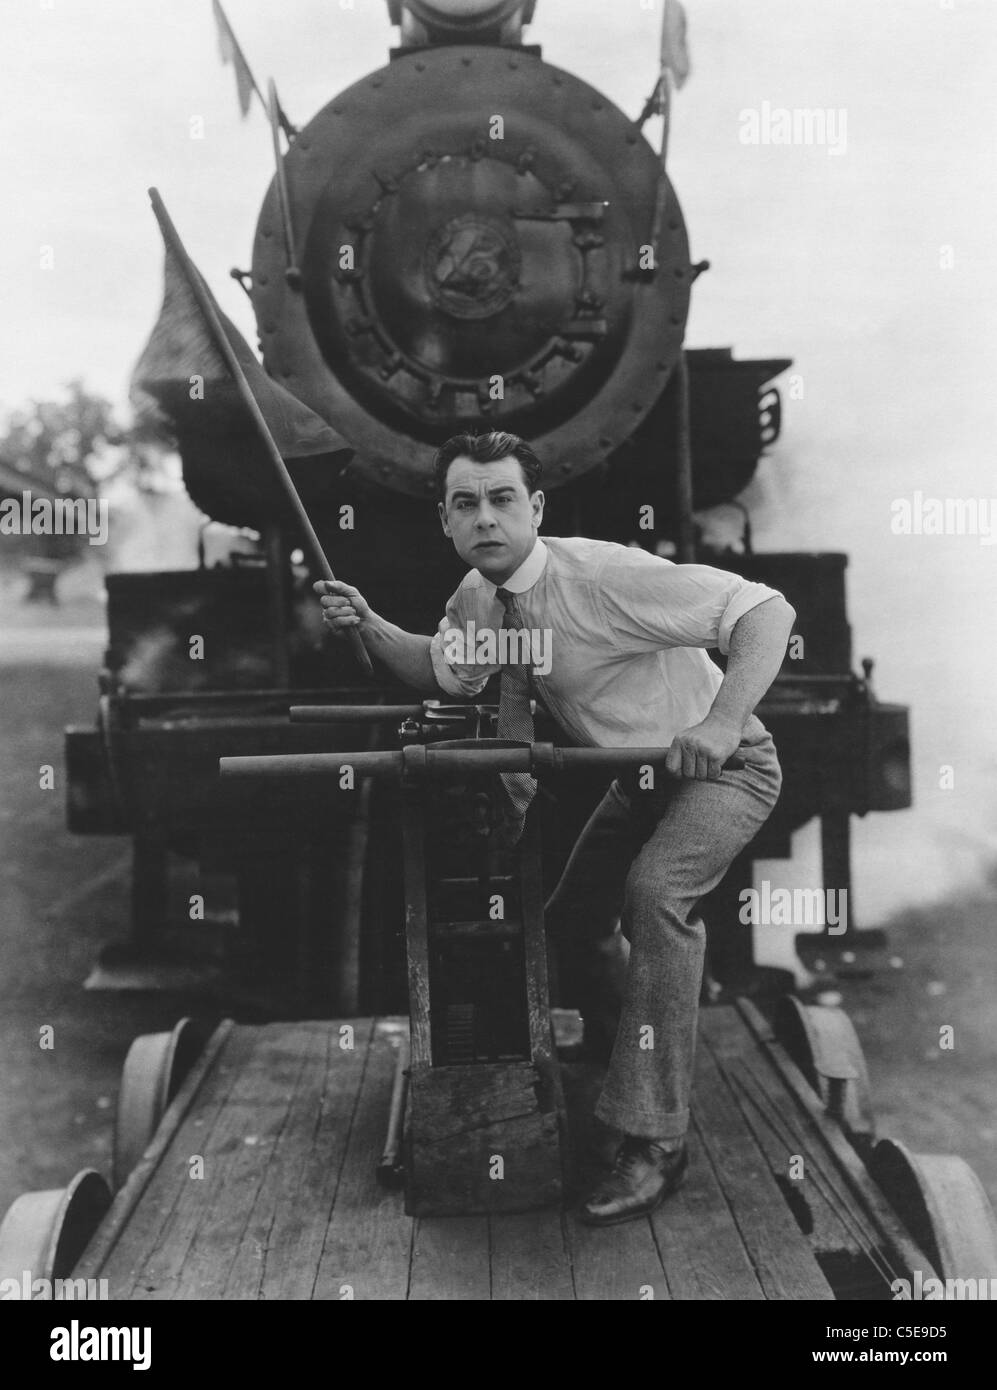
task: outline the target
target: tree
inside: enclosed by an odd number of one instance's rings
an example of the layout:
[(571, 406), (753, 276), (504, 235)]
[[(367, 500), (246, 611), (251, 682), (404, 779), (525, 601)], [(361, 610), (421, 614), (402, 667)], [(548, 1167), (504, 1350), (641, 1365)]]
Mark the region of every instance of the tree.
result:
[[(155, 445), (168, 446), (169, 440), (144, 419), (123, 427), (115, 417), (111, 402), (87, 389), (81, 378), (67, 383), (63, 400), (37, 400), (10, 414), (0, 430), (0, 497), (18, 497), (27, 490), (37, 497), (69, 496), (85, 499), (95, 497), (102, 487), (125, 473), (139, 489), (150, 485), (162, 450)], [(19, 551), (55, 559), (70, 559), (86, 544), (85, 536), (42, 536), (24, 538)]]

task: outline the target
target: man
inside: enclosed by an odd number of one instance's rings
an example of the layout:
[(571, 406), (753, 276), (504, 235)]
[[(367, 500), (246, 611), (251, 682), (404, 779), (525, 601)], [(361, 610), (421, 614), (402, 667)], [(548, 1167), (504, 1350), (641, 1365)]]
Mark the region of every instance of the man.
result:
[[(551, 635), (549, 671), (507, 665), (502, 671), (499, 736), (529, 737), (525, 680), (571, 742), (585, 746), (669, 746), (667, 773), (648, 791), (634, 778), (615, 781), (587, 824), (548, 907), (548, 928), (555, 940), (581, 936), (588, 964), (582, 977), (596, 983), (618, 920), (631, 948), (621, 1013), (596, 1117), (621, 1135), (613, 1168), (582, 1205), (581, 1218), (594, 1226), (612, 1224), (653, 1211), (682, 1179), (705, 932), (695, 909), (766, 820), (779, 794), (781, 774), (772, 739), (752, 711), (780, 669), (795, 612), (778, 592), (709, 566), (675, 565), (642, 550), (580, 537), (539, 539), (544, 504), (539, 461), (526, 443), (510, 433), (454, 436), (436, 454), (436, 476), (442, 529), (471, 569), (447, 605), (447, 614), (433, 638), (405, 632), (371, 611), (356, 589), (341, 582), (316, 584), (328, 625), (339, 634), (357, 626), (370, 654), (413, 688), (472, 698), (498, 668), (463, 660), (452, 630), (515, 628)], [(503, 777), (513, 839), (536, 786), (531, 777)], [(723, 676), (704, 649), (717, 648), (729, 658)], [(735, 753), (744, 768), (721, 771)]]

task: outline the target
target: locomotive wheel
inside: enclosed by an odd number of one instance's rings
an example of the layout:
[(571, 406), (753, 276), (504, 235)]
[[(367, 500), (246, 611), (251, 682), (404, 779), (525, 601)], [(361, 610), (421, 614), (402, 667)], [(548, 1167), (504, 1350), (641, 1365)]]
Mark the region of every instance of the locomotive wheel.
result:
[(139, 1036), (131, 1044), (124, 1064), (116, 1111), (112, 1170), (115, 1189), (120, 1188), (145, 1151), (164, 1114), (194, 1062), (203, 1044), (203, 1034), (190, 1019), (181, 1019), (171, 1032)]
[(64, 1278), (70, 1274), (111, 1204), (111, 1192), (104, 1178), (93, 1169), (80, 1171), (66, 1188), (27, 1193), (15, 1200), (0, 1224), (0, 1279), (12, 1279), (20, 1283), (26, 1272), (31, 1280)]
[(997, 1217), (974, 1170), (960, 1157), (952, 1155), (914, 1154), (898, 1141), (883, 1139), (874, 1148), (869, 1166), (873, 1176), (915, 1239), (933, 1259), (942, 1278), (997, 1278)]
[(852, 1139), (868, 1145), (874, 1139), (874, 1126), (867, 1070), (859, 1039), (847, 1014), (841, 1008), (805, 1005), (789, 995), (780, 1001), (776, 1011), (775, 1026), (776, 1036), (824, 1103), (829, 1115), (837, 1121)]

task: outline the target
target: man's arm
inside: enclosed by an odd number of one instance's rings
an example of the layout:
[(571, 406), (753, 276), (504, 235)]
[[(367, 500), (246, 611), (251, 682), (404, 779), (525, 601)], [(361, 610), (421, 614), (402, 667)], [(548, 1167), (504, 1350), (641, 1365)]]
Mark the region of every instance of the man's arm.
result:
[(405, 631), (374, 613), (356, 588), (341, 581), (323, 581), (314, 583), (314, 590), (320, 596), (324, 621), (337, 636), (344, 636), (350, 627), (356, 627), (371, 658), (380, 661), (402, 682), (423, 693), (439, 695), (440, 689), (434, 672), (430, 654), (431, 637)]
[(714, 780), (720, 777), (722, 765), (738, 748), (745, 723), (779, 672), (796, 612), (784, 598), (776, 596), (747, 611), (737, 620), (731, 632), (726, 672), (707, 717), (699, 724), (679, 734), (672, 743), (666, 766), (673, 775)]

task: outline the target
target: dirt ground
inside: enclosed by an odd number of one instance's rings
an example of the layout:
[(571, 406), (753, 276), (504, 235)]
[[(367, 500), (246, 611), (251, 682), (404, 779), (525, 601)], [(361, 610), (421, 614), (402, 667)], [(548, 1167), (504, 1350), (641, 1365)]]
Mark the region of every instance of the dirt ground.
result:
[[(128, 845), (122, 840), (72, 837), (65, 828), (62, 729), (68, 723), (93, 723), (103, 633), (100, 606), (67, 586), (65, 602), (56, 610), (27, 610), (19, 603), (19, 585), (0, 576), (0, 766), (0, 816), (4, 848), (0, 861), (0, 1122), (0, 1213), (25, 1190), (62, 1185), (83, 1166), (109, 1172), (114, 1104), (124, 1055), (135, 1034), (166, 1029), (198, 1003), (179, 994), (89, 992), (82, 987), (101, 947), (124, 936), (127, 921)], [(904, 1141), (917, 1152), (958, 1152), (971, 1163), (997, 1206), (997, 880), (991, 893), (930, 905), (882, 924), (889, 936), (886, 952), (863, 953), (836, 986), (865, 1046), (879, 1131)], [(55, 769), (55, 789), (41, 790), (38, 770), (47, 763)], [(953, 1028), (951, 1050), (939, 1045), (944, 1025)], [(46, 1026), (53, 1030), (51, 1048), (41, 1047)]]

